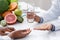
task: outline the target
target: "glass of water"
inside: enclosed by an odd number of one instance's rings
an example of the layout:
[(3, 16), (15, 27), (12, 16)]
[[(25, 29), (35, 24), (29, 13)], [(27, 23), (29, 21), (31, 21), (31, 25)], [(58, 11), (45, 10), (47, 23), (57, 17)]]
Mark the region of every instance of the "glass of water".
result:
[(29, 23), (33, 23), (34, 22), (35, 12), (32, 10), (28, 11), (27, 12), (27, 20)]
[(28, 10), (27, 8), (27, 20), (29, 23), (33, 23), (34, 21), (35, 13), (34, 9), (35, 11), (35, 6), (34, 8), (35, 5), (34, 0), (30, 0), (29, 2), (28, 0), (28, 4), (29, 4), (33, 7), (29, 8), (27, 4), (27, 6)]

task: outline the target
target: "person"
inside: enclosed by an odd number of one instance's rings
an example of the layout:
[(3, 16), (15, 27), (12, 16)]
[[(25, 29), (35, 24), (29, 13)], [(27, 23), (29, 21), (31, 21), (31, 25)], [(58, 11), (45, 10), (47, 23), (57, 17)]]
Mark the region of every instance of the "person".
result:
[(23, 38), (28, 35), (31, 31), (30, 29), (19, 30), (15, 30), (15, 28), (11, 27), (0, 27), (0, 40), (11, 40)]
[(52, 5), (50, 9), (45, 13), (40, 13), (39, 16), (37, 15), (36, 14), (34, 20), (39, 23), (43, 23), (48, 22), (54, 20), (54, 21), (49, 23), (43, 24), (39, 27), (37, 28), (33, 28), (36, 30), (49, 30), (53, 31), (60, 30), (60, 26), (59, 28), (60, 24), (59, 26), (60, 20), (58, 19), (57, 19), (60, 15), (60, 0), (53, 0), (52, 3)]

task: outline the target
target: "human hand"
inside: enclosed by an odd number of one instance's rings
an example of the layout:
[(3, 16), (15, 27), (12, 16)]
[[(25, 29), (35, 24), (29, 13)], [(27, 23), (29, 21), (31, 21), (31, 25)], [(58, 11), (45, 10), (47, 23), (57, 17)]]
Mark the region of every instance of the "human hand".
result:
[(0, 27), (0, 35), (5, 36), (3, 35), (7, 35), (6, 31), (7, 32), (11, 32), (15, 30), (13, 27)]
[(52, 26), (52, 24), (43, 24), (39, 27), (34, 28), (34, 30), (51, 30)]
[(40, 17), (36, 15), (35, 14), (34, 21), (39, 22), (40, 22)]
[(4, 27), (5, 32), (10, 32), (15, 31), (15, 28), (11, 27)]
[(30, 29), (23, 29), (25, 30), (20, 30), (14, 31), (7, 35), (11, 38), (16, 39), (23, 38), (28, 35), (31, 31)]

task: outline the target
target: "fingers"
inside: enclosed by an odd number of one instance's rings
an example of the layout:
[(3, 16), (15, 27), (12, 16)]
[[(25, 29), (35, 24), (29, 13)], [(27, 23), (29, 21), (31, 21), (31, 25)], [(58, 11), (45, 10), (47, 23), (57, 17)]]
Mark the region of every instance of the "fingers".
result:
[(6, 27), (12, 31), (15, 31), (15, 28), (11, 27)]
[(0, 30), (0, 35), (5, 36), (3, 35), (7, 35), (4, 30)]
[(10, 37), (15, 39), (22, 38), (23, 38), (28, 35), (31, 31), (30, 29), (23, 29), (25, 30), (20, 30), (14, 31), (9, 34)]
[(4, 30), (8, 32), (11, 32), (15, 30), (13, 27), (5, 27)]
[(36, 15), (35, 14), (34, 21), (39, 22), (40, 21), (40, 17)]
[(6, 32), (11, 32), (15, 30), (13, 27), (0, 27), (0, 35), (7, 35), (8, 33)]
[(21, 33), (23, 34), (28, 34), (32, 31), (30, 29), (26, 29), (26, 30)]
[(44, 30), (41, 28), (34, 28), (34, 30)]
[(39, 27), (33, 29), (35, 30), (50, 30), (52, 26), (52, 24), (44, 24)]
[(34, 28), (34, 30), (49, 30), (46, 28)]

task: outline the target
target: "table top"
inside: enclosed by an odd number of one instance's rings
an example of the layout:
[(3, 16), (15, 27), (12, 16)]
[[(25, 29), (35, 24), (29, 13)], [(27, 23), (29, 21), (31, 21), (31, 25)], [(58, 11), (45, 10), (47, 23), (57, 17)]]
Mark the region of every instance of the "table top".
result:
[(50, 32), (52, 31), (46, 31), (48, 30), (44, 31), (38, 30), (33, 30), (34, 27), (39, 27), (41, 24), (35, 22), (33, 23), (28, 23), (27, 20), (26, 15), (24, 18), (24, 22), (22, 23), (17, 23), (13, 25), (9, 25), (7, 26), (13, 27), (17, 30), (30, 28), (32, 30), (31, 33), (24, 38), (20, 39), (15, 39), (18, 40), (60, 40), (60, 31)]

